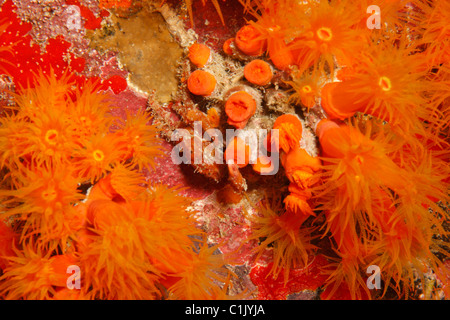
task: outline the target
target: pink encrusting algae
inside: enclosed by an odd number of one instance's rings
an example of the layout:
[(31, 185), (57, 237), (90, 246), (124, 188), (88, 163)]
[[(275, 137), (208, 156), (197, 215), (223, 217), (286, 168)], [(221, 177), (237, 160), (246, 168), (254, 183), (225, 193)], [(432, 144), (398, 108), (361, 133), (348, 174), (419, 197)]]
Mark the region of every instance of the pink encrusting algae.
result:
[[(179, 82), (168, 103), (159, 101), (157, 92), (148, 93), (123, 75), (128, 72), (96, 73), (88, 59), (106, 59), (92, 54), (76, 55), (75, 40), (58, 35), (38, 46), (32, 24), (21, 20), (16, 12), (24, 10), (8, 0), (0, 6), (0, 170), (2, 177), (0, 184), (0, 299), (200, 299), (288, 299), (300, 292), (322, 299), (449, 299), (449, 256), (450, 111), (449, 4), (444, 0), (385, 1), (316, 0), (184, 1), (190, 23), (178, 24), (180, 5), (171, 1), (66, 1), (80, 9), (84, 38), (103, 32), (118, 19), (131, 19), (142, 10), (160, 11), (184, 54), (171, 69)], [(208, 23), (199, 23), (192, 6), (213, 11), (228, 34), (216, 49), (211, 34), (194, 32), (208, 29)], [(183, 163), (176, 166), (170, 150), (174, 134), (183, 131)], [(366, 283), (368, 266), (378, 266), (383, 290), (371, 290)], [(68, 269), (71, 265), (81, 270), (79, 291), (67, 290)], [(136, 109), (119, 99), (124, 92), (145, 96), (146, 103)], [(269, 130), (259, 143), (248, 142), (247, 136), (259, 129)], [(208, 134), (232, 130), (238, 133), (229, 140), (221, 140)], [(430, 290), (430, 271), (437, 280)], [(199, 153), (203, 156), (201, 163), (194, 161)]]

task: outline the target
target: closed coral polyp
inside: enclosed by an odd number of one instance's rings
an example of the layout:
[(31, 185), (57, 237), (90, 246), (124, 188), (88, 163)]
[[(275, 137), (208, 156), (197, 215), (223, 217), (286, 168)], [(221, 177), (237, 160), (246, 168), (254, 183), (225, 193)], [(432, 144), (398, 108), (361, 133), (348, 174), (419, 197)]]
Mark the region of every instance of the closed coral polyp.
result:
[(245, 91), (239, 91), (232, 94), (227, 100), (225, 104), (225, 111), (228, 117), (228, 123), (238, 128), (244, 127), (250, 117), (255, 113), (257, 106), (256, 100), (254, 99), (252, 95)]
[(188, 56), (190, 60), (193, 64), (199, 68), (201, 68), (205, 66), (208, 61), (210, 57), (211, 51), (209, 47), (203, 44), (197, 43), (195, 43), (189, 47), (189, 54)]
[(261, 34), (254, 26), (250, 25), (246, 25), (240, 29), (236, 34), (235, 39), (235, 43), (238, 49), (247, 55), (252, 56), (258, 56), (264, 53), (266, 45), (265, 41), (260, 39)]
[(247, 80), (252, 83), (261, 86), (267, 85), (271, 80), (273, 75), (269, 64), (264, 61), (259, 59), (255, 59), (248, 63), (244, 68), (244, 75)]
[(214, 76), (210, 73), (206, 71), (200, 70), (196, 70), (190, 75), (187, 81), (189, 91), (196, 95), (205, 96), (209, 96), (214, 90), (217, 82)]

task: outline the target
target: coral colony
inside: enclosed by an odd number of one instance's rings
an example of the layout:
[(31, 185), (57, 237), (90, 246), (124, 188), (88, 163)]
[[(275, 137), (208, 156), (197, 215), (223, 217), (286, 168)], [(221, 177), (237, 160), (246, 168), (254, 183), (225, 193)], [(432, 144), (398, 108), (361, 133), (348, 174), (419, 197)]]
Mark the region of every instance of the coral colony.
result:
[[(449, 225), (450, 139), (450, 2), (445, 0), (328, 0), (245, 0), (210, 1), (56, 0), (43, 3), (1, 0), (0, 23), (0, 171), (0, 299), (291, 299), (295, 297), (329, 299), (448, 299), (450, 295)], [(117, 52), (99, 53), (91, 44), (127, 31), (113, 21), (132, 21), (144, 11), (163, 17), (159, 30), (168, 30), (181, 55), (165, 73), (174, 73), (177, 83), (169, 101), (161, 101), (156, 90), (144, 89), (134, 82), (129, 61)], [(205, 14), (227, 32), (205, 36)], [(40, 15), (55, 22), (55, 28), (43, 35)]]

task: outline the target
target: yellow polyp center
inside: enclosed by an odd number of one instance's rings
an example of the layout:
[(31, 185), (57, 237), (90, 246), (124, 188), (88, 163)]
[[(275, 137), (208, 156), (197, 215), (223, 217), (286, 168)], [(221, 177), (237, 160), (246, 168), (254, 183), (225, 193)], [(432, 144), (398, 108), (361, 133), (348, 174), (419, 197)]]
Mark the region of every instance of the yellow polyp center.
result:
[(302, 87), (302, 91), (305, 93), (307, 93), (307, 94), (312, 92), (312, 88), (308, 85), (306, 85)]
[(54, 130), (55, 129), (51, 129), (46, 132), (45, 139), (46, 142), (51, 145), (55, 145), (57, 142), (58, 135), (58, 131)]
[(105, 156), (103, 152), (102, 151), (97, 149), (98, 150), (96, 150), (92, 153), (94, 160), (99, 162), (103, 160)]
[(391, 82), (389, 78), (385, 76), (381, 76), (379, 80), (379, 85), (383, 91), (387, 91), (391, 90), (392, 86)]
[(57, 196), (57, 193), (55, 189), (49, 187), (49, 188), (41, 193), (41, 197), (46, 201), (49, 202), (55, 200)]
[(322, 27), (318, 29), (316, 33), (319, 39), (327, 42), (331, 40), (333, 36), (331, 29), (326, 27)]

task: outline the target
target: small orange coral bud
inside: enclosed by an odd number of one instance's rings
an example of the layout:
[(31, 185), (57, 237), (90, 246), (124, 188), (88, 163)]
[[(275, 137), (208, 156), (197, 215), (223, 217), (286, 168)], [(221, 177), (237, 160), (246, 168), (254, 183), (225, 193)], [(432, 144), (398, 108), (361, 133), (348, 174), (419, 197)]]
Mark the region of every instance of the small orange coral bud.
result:
[(229, 163), (229, 161), (234, 161), (232, 162), (236, 164), (241, 168), (247, 166), (249, 162), (250, 152), (250, 148), (242, 139), (238, 137), (234, 137), (230, 142), (227, 147), (224, 154), (226, 163)]
[(226, 40), (223, 45), (223, 49), (224, 53), (231, 56), (232, 54), (233, 56), (233, 49), (231, 47), (232, 44), (235, 40), (235, 38), (230, 38)]
[(103, 199), (104, 200), (111, 200), (116, 196), (118, 195), (116, 191), (112, 186), (111, 183), (111, 175), (109, 175), (99, 180), (91, 189), (89, 193), (88, 200), (87, 202), (90, 203), (91, 201)]
[(254, 26), (250, 25), (244, 25), (237, 33), (235, 39), (235, 43), (238, 49), (244, 53), (244, 54), (252, 56), (256, 56), (260, 55), (265, 51), (266, 43), (264, 40), (260, 39), (261, 34)]
[(216, 80), (214, 76), (208, 72), (201, 70), (196, 70), (190, 75), (187, 81), (189, 91), (196, 95), (205, 96), (209, 96), (214, 91), (216, 84)]
[(226, 102), (225, 107), (225, 112), (229, 118), (228, 123), (238, 128), (239, 123), (247, 121), (251, 116), (255, 113), (257, 104), (255, 100), (252, 95), (244, 91), (239, 91), (231, 95)]
[(267, 85), (271, 81), (273, 74), (270, 65), (266, 62), (260, 59), (256, 59), (247, 64), (244, 69), (244, 76), (247, 80), (253, 84), (261, 86)]
[(201, 68), (206, 65), (210, 57), (210, 55), (211, 51), (209, 47), (203, 44), (195, 43), (189, 47), (189, 54), (188, 56), (191, 62), (196, 66), (200, 68)]
[(281, 148), (286, 154), (292, 148), (297, 148), (302, 137), (302, 124), (300, 120), (296, 115), (292, 114), (285, 114), (278, 117), (275, 122), (273, 128), (279, 130), (278, 141), (272, 137), (272, 144), (278, 145), (279, 149)]

